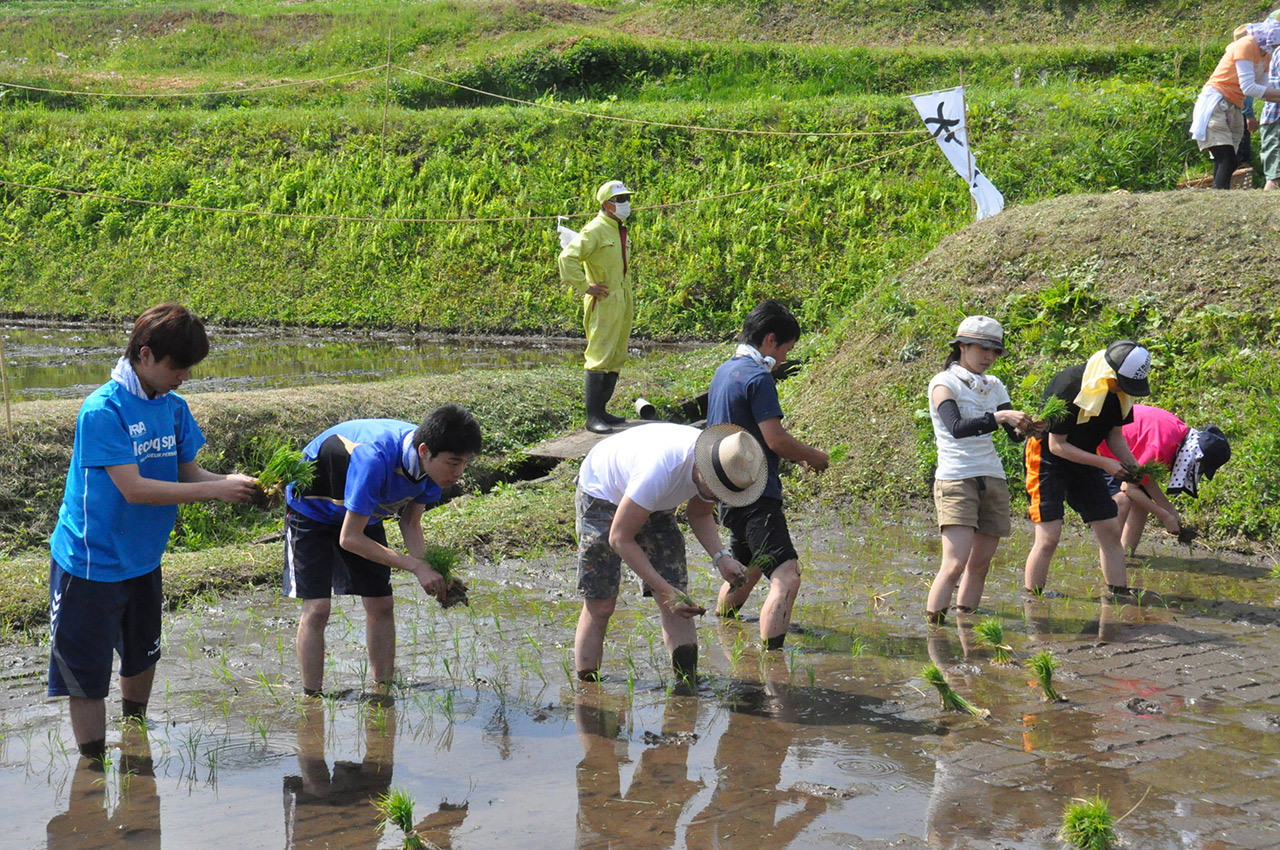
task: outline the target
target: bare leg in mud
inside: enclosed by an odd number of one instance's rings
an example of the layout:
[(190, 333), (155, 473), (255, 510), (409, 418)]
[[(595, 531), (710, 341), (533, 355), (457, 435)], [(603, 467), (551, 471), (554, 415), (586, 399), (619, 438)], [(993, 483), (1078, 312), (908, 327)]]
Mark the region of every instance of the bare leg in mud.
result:
[(393, 612), (393, 596), (384, 597), (362, 597), (363, 606), (366, 613), (366, 630), (367, 650), (370, 663), (370, 671), (375, 687), (385, 688), (391, 684), (394, 676), (394, 663), (396, 640)]
[(331, 603), (330, 599), (304, 599), (302, 603), (302, 611), (297, 632), (297, 655), (304, 693), (319, 693), (322, 686), (325, 649), (324, 631), (330, 617)]
[(616, 596), (606, 598), (585, 598), (575, 634), (575, 666), (579, 678), (585, 680), (596, 680), (602, 659), (604, 639), (610, 619), (616, 607)]
[[(770, 576), (769, 593), (761, 609), (760, 624), (761, 641), (766, 649), (779, 649), (790, 625), (792, 612), (801, 582), (799, 560), (791, 559), (778, 566)], [(717, 612), (721, 617), (735, 617), (762, 576), (760, 569), (748, 569), (746, 581), (735, 590), (728, 582), (723, 584), (718, 595)]]

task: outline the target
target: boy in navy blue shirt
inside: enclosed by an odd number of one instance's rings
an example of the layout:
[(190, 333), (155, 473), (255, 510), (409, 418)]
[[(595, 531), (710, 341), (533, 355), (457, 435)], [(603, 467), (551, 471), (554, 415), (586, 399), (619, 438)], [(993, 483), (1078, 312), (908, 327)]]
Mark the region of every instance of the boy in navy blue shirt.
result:
[(144, 719), (160, 653), (162, 597), (160, 561), (177, 518), (177, 504), (208, 500), (244, 502), (250, 499), (256, 479), (243, 475), (220, 475), (203, 470), (194, 459), (205, 439), (183, 399), (174, 392), (209, 351), (203, 322), (181, 304), (160, 304), (137, 318), (125, 356), (119, 359), (109, 381), (85, 399), (78, 416), (73, 451), (58, 521), (51, 538), (50, 605), (51, 653), (48, 696), (68, 696), (72, 727), (81, 755), (101, 759), (105, 751), (105, 699), (109, 690), (113, 650), (119, 653), (122, 712), (126, 719)]
[[(317, 463), (312, 484), (300, 493), (292, 484), (287, 490), (284, 593), (304, 602), (297, 633), (297, 652), (304, 693), (313, 697), (321, 692), (325, 651), (324, 630), (331, 613), (331, 593), (360, 596), (367, 616), (366, 643), (374, 685), (385, 692), (393, 677), (395, 638), (390, 570), (395, 567), (412, 573), (426, 592), (444, 601), (447, 589), (445, 579), (424, 561), (426, 547), (420, 522), (426, 509), (440, 502), (442, 489), (459, 482), (471, 457), (481, 449), (481, 431), (474, 417), (460, 405), (447, 404), (430, 413), (419, 426), (399, 420), (375, 419), (345, 421), (320, 434), (304, 450), (304, 457)], [(388, 548), (382, 521), (397, 515), (408, 555)]]
[(795, 438), (784, 427), (773, 371), (786, 357), (800, 336), (799, 324), (791, 313), (776, 300), (761, 301), (747, 316), (735, 355), (717, 369), (709, 390), (707, 426), (727, 423), (743, 427), (764, 446), (768, 462), (768, 481), (759, 500), (745, 507), (722, 507), (721, 520), (731, 533), (731, 549), (724, 553), (749, 566), (746, 581), (736, 586), (727, 582), (720, 588), (717, 610), (721, 616), (735, 616), (762, 575), (769, 579), (771, 589), (759, 615), (761, 640), (766, 649), (782, 648), (800, 583), (799, 557), (792, 543), (783, 511), (782, 490), (778, 469), (780, 456), (818, 472), (828, 468), (828, 454)]

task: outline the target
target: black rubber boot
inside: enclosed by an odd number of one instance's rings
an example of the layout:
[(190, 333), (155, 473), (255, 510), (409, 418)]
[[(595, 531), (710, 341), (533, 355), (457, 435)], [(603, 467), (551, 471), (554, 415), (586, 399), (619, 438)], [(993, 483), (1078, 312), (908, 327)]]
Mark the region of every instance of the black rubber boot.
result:
[(611, 433), (614, 429), (603, 418), (604, 405), (606, 398), (604, 394), (604, 388), (607, 374), (603, 372), (587, 370), (584, 374), (585, 403), (586, 417), (585, 426), (588, 431), (601, 434)]
[(619, 376), (619, 372), (607, 372), (604, 384), (603, 399), (600, 408), (601, 417), (604, 422), (612, 426), (624, 424), (627, 418), (614, 415), (608, 413), (606, 408), (609, 401), (614, 394), (616, 386)]

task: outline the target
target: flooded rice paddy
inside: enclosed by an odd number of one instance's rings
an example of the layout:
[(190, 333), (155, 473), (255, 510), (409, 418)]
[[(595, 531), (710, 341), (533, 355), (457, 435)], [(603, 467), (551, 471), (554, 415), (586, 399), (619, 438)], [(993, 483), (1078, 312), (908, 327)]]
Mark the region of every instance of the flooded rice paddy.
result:
[[(523, 337), (466, 337), (371, 331), (315, 330), (295, 328), (210, 328), (211, 351), (184, 386), (188, 393), (285, 387), (354, 381), (369, 381), (422, 374), (447, 374), (469, 369), (550, 365), (576, 362), (581, 356), (582, 340)], [(45, 321), (0, 319), (8, 381), (12, 399), (81, 398), (100, 386), (125, 347), (132, 324), (108, 326)], [(633, 355), (661, 346), (645, 344), (635, 348)]]
[[(580, 606), (572, 594), (573, 553), (468, 567), (472, 607), (444, 611), (406, 582), (397, 585), (399, 687), (390, 706), (364, 698), (363, 616), (357, 604), (334, 605), (324, 701), (299, 701), (293, 647), (297, 605), (268, 590), (202, 601), (169, 616), (147, 732), (112, 725), (106, 773), (87, 769), (75, 753), (63, 702), (43, 699), (44, 648), (13, 644), (0, 651), (0, 799), (5, 800), (4, 848), (399, 847), (396, 828), (383, 833), (371, 799), (396, 788), (409, 793), (419, 834), (440, 848), (1050, 848), (1068, 800), (1099, 795), (1108, 800), (1126, 846), (1140, 848), (1255, 848), (1280, 846), (1280, 694), (1277, 583), (1256, 561), (1157, 544), (1130, 579), (1147, 590), (1139, 606), (1095, 599), (1096, 557), (1079, 533), (1065, 545), (1049, 579), (1062, 598), (1022, 599), (1015, 588), (1029, 535), (1018, 533), (998, 554), (982, 613), (1000, 617), (1018, 662), (1045, 647), (1058, 657), (1056, 684), (1066, 701), (1046, 704), (1025, 667), (996, 665), (967, 625), (928, 629), (920, 614), (938, 554), (937, 533), (924, 521), (885, 522), (812, 515), (797, 522), (806, 579), (785, 651), (760, 653), (752, 599), (747, 622), (700, 620), (700, 682), (692, 694), (675, 688), (650, 604), (625, 591), (607, 643), (602, 685), (581, 685), (570, 679), (573, 629)], [(919, 672), (932, 659), (959, 692), (992, 714), (985, 720), (943, 711)], [(714, 590), (703, 557), (690, 563), (696, 595), (709, 601)]]

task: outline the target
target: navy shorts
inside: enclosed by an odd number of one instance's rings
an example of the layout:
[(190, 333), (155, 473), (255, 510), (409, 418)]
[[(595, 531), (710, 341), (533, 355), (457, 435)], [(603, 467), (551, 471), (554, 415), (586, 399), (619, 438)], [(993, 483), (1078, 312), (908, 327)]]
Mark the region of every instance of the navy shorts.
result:
[[(341, 527), (317, 521), (289, 509), (286, 514), (285, 529), (285, 559), (282, 589), (287, 597), (303, 599), (327, 599), (334, 595), (354, 595), (364, 597), (386, 597), (392, 595), (389, 566), (374, 562), (342, 548), (339, 542)], [(365, 536), (382, 545), (387, 546), (384, 526), (380, 522), (365, 526)]]
[(159, 567), (144, 575), (118, 582), (100, 582), (73, 576), (51, 560), (50, 575), (50, 661), (48, 691), (50, 697), (71, 696), (105, 700), (109, 691), (113, 653), (118, 653), (121, 659), (119, 674), (125, 677), (138, 675), (153, 667), (161, 656), (162, 573)]
[(1029, 517), (1034, 522), (1050, 522), (1065, 519), (1065, 504), (1075, 510), (1085, 524), (1118, 517), (1118, 510), (1106, 481), (1107, 477), (1099, 468), (1064, 461), (1044, 452), (1039, 439), (1029, 439), (1026, 445), (1026, 487), (1029, 498)]
[(750, 568), (759, 568), (765, 577), (770, 577), (779, 565), (791, 560), (798, 560), (798, 554), (791, 540), (784, 513), (782, 500), (763, 496), (753, 504), (743, 507), (721, 507), (721, 522), (731, 533), (730, 548), (734, 558)]

